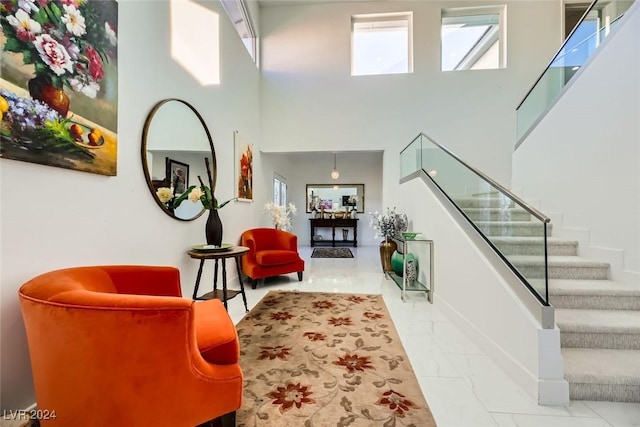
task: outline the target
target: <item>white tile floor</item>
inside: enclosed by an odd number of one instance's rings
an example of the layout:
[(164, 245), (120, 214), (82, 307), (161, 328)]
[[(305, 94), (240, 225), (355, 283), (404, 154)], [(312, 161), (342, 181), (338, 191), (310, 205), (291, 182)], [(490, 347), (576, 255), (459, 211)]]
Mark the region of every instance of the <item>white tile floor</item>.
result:
[[(255, 290), (245, 286), (250, 309), (270, 290), (281, 289), (291, 290), (382, 294), (410, 359), (423, 391), (439, 427), (470, 427), (489, 426), (512, 427), (621, 427), (640, 426), (640, 404), (581, 401), (574, 401), (567, 407), (539, 406), (513, 382), (433, 305), (428, 303), (422, 295), (414, 294), (405, 303), (401, 301), (399, 289), (392, 280), (385, 280), (380, 267), (378, 248), (374, 246), (351, 248), (354, 259), (311, 259), (312, 248), (301, 247), (300, 252), (306, 263), (303, 281), (299, 283), (295, 274), (269, 279)], [(229, 301), (229, 313), (236, 324), (244, 315), (241, 296)]]

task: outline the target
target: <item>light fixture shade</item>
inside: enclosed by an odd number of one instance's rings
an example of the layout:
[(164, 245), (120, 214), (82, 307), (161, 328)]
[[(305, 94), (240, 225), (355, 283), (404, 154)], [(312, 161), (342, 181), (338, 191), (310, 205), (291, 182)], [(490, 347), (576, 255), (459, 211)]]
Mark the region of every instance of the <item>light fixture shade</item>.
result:
[(339, 171), (337, 170), (336, 161), (336, 156), (337, 156), (334, 152), (334, 167), (331, 173), (331, 178), (334, 179), (338, 179), (339, 177)]

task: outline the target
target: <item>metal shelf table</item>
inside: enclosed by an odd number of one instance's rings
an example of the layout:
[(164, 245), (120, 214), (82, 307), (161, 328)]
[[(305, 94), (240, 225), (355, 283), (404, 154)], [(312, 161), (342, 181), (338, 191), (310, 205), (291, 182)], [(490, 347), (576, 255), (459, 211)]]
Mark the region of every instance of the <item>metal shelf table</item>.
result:
[[(403, 257), (403, 273), (401, 277), (393, 271), (384, 273), (393, 280), (402, 291), (401, 298), (404, 303), (406, 296), (406, 292), (425, 292), (429, 302), (433, 304), (434, 282), (434, 244), (433, 240), (425, 239), (416, 239), (410, 240), (397, 236), (390, 237), (397, 243), (397, 250)], [(429, 266), (428, 283), (423, 283), (417, 279), (413, 282), (409, 283), (406, 278), (406, 258), (405, 254), (409, 253), (409, 246), (417, 244), (427, 245), (429, 250)]]

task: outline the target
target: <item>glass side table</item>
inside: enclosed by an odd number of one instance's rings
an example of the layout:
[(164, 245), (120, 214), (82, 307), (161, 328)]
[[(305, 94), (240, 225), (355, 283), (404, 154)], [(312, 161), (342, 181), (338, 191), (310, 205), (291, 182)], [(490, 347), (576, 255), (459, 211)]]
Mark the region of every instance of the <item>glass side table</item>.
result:
[[(397, 252), (402, 255), (403, 260), (402, 267), (402, 275), (397, 274), (395, 271), (389, 271), (388, 275), (397, 285), (402, 290), (401, 297), (403, 302), (405, 301), (407, 292), (421, 292), (425, 293), (429, 302), (433, 304), (434, 282), (434, 241), (429, 239), (417, 238), (412, 240), (399, 236), (391, 236), (397, 245)], [(422, 263), (419, 263), (421, 272), (415, 280), (411, 281), (407, 279), (407, 254), (417, 252), (420, 256), (418, 260), (422, 259)], [(424, 273), (424, 262), (429, 259), (428, 274)]]

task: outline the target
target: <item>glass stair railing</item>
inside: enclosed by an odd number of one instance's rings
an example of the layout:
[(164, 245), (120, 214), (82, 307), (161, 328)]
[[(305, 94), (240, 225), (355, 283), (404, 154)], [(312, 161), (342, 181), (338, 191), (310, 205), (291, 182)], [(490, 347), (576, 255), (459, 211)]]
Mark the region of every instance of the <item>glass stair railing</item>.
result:
[(401, 178), (406, 178), (418, 171), (423, 171), (441, 189), (444, 194), (457, 208), (543, 305), (549, 306), (547, 250), (548, 231), (551, 226), (549, 219), (505, 188), (475, 168), (467, 164), (456, 155), (421, 132), (401, 153)]
[(589, 7), (544, 71), (517, 107), (517, 138), (518, 144), (544, 112), (548, 110), (557, 98), (564, 87), (593, 54), (615, 26), (626, 10), (633, 4), (635, 0), (596, 0)]

